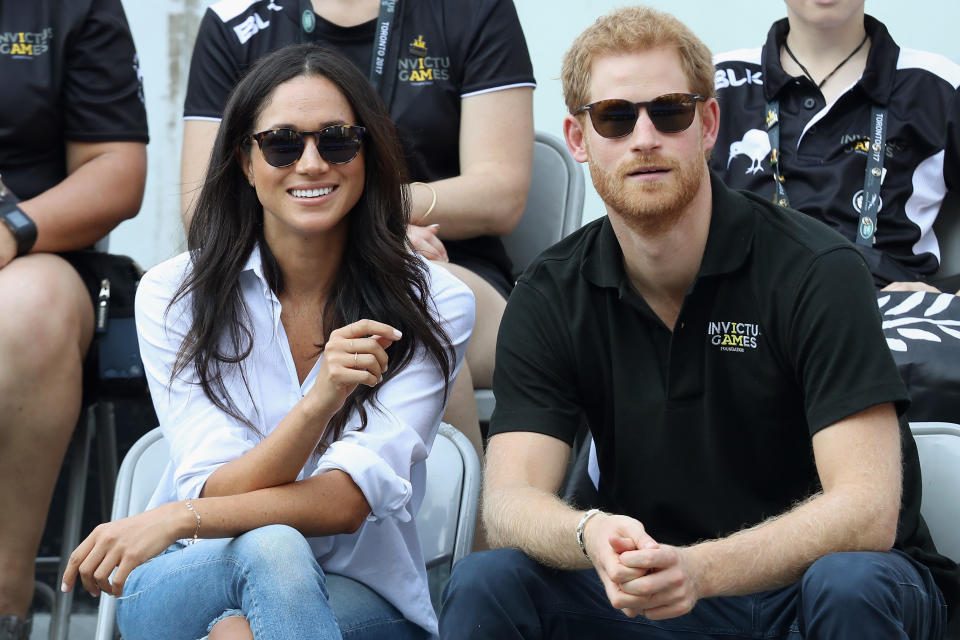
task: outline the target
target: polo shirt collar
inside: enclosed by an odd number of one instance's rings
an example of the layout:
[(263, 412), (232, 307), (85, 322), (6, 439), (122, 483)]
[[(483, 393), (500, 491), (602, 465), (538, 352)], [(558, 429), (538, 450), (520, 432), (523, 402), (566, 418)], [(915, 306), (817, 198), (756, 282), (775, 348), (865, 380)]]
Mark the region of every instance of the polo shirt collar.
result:
[(727, 187), (712, 170), (710, 174), (712, 197), (712, 212), (709, 232), (698, 277), (719, 275), (735, 271), (743, 265), (752, 250), (752, 244), (755, 231), (756, 214), (744, 197)]
[(865, 18), (865, 28), (871, 39), (871, 47), (865, 70), (860, 80), (859, 84), (867, 95), (878, 105), (888, 105), (892, 97), (900, 49), (887, 30), (885, 25), (868, 14)]
[[(858, 83), (873, 102), (882, 105), (888, 104), (892, 93), (897, 60), (899, 56), (899, 46), (895, 43), (883, 23), (866, 14), (864, 20), (865, 29), (871, 40), (869, 53), (865, 70)], [(779, 53), (789, 31), (789, 21), (785, 18), (773, 23), (761, 53), (761, 66), (763, 75), (764, 95), (767, 100), (773, 100), (793, 78), (782, 69)]]
[(599, 287), (614, 288), (619, 288), (624, 279), (625, 274), (622, 251), (608, 216), (604, 216), (599, 229), (591, 244), (584, 253), (580, 269), (584, 277), (590, 282)]
[[(735, 271), (744, 263), (751, 251), (755, 227), (755, 215), (752, 208), (743, 201), (743, 197), (728, 188), (712, 170), (710, 176), (712, 195), (712, 213), (707, 242), (697, 277), (718, 275)], [(621, 295), (630, 288), (627, 283), (622, 251), (609, 219), (605, 217), (592, 243), (585, 252), (581, 265), (581, 272), (588, 281), (599, 287), (614, 288), (621, 291)]]

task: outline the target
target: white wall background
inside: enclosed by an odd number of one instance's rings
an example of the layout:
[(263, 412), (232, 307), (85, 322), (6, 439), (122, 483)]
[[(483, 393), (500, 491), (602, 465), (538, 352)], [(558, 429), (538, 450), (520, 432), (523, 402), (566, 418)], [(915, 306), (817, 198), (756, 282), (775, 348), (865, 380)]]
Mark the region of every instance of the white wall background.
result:
[[(111, 234), (111, 251), (133, 256), (145, 269), (183, 250), (184, 240), (179, 215), (179, 167), (182, 106), (190, 55), (199, 18), (209, 3), (205, 0), (123, 0), (140, 58), (143, 72), (151, 139), (148, 149), (148, 178), (144, 204), (138, 217), (124, 223)], [(539, 87), (535, 93), (535, 128), (562, 137), (561, 122), (565, 114), (559, 81), (561, 57), (575, 36), (602, 14), (629, 3), (609, 0), (514, 0), (525, 32)], [(647, 0), (646, 4), (672, 13), (691, 27), (714, 52), (761, 45), (772, 22), (786, 14), (781, 0)], [(960, 3), (956, 0), (866, 0), (866, 11), (884, 22), (900, 46), (938, 52), (960, 63), (960, 46), (956, 39), (956, 28), (960, 23)], [(587, 189), (584, 216), (585, 221), (601, 216), (605, 212), (586, 175)], [(281, 4), (297, 0), (274, 0)]]

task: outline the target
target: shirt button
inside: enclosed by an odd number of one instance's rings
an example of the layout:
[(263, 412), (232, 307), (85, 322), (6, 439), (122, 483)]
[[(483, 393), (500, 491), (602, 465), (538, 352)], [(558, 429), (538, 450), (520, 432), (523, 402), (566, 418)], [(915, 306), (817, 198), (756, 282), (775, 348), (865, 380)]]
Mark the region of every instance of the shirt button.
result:
[(811, 110), (816, 106), (816, 101), (813, 97), (808, 97), (803, 101), (803, 105), (806, 109)]

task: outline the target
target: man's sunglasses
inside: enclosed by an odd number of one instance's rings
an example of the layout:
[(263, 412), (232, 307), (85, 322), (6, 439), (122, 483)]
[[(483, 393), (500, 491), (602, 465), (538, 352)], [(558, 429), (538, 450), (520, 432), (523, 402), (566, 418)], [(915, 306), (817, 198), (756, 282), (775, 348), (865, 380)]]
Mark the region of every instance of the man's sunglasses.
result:
[(588, 110), (595, 132), (606, 138), (617, 138), (627, 136), (633, 131), (639, 116), (640, 109), (645, 107), (652, 123), (657, 130), (664, 133), (676, 133), (686, 130), (693, 122), (697, 102), (706, 100), (698, 94), (678, 93), (663, 94), (647, 102), (634, 102), (623, 99), (611, 99), (603, 100), (586, 105), (574, 111), (574, 115)]
[(251, 136), (257, 143), (267, 163), (275, 167), (287, 167), (298, 161), (304, 150), (307, 136), (314, 136), (318, 152), (322, 159), (329, 164), (344, 164), (353, 160), (358, 154), (365, 130), (363, 126), (343, 125), (332, 125), (317, 131), (298, 131), (287, 128), (279, 128), (256, 133)]

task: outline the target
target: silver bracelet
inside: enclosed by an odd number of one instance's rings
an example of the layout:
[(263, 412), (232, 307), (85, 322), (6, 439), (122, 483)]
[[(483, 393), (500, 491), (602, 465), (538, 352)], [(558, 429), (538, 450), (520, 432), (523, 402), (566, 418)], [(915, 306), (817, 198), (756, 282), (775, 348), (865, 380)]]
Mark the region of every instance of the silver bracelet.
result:
[(580, 520), (576, 528), (576, 539), (583, 554), (588, 560), (592, 562), (586, 549), (583, 537), (584, 528), (589, 519), (598, 514), (603, 513), (600, 509), (594, 508), (587, 511)]

